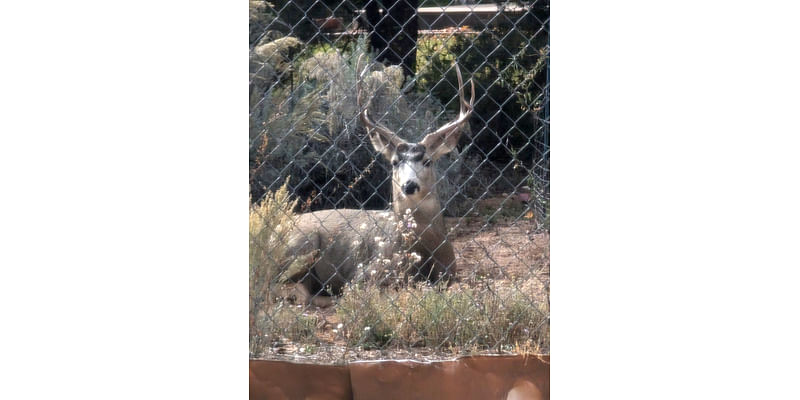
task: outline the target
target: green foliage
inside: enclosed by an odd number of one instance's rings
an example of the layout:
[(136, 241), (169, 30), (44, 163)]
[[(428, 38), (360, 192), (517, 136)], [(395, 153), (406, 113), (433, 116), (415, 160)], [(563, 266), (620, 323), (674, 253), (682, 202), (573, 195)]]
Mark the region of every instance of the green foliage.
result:
[(418, 41), (418, 91), (430, 92), (451, 110), (458, 110), (455, 72), (452, 67), (454, 61), (458, 62), (467, 79), (471, 76), (476, 85), (476, 99), (475, 112), (471, 121), (477, 128), (471, 142), (475, 145), (473, 151), (486, 153), (492, 161), (508, 162), (511, 156), (510, 149), (515, 147), (521, 158), (527, 161), (542, 157), (548, 132), (542, 127), (544, 91), (547, 80), (546, 69), (549, 52), (549, 33), (529, 12), (514, 25), (496, 24), (477, 33), (461, 33), (420, 37)]
[[(251, 158), (254, 150), (265, 142), (267, 138), (263, 136), (264, 130), (276, 130), (285, 128), (288, 124), (287, 120), (293, 120), (286, 115), (295, 113), (295, 104), (286, 103), (286, 86), (292, 82), (293, 61), (304, 43), (292, 37), (286, 37), (267, 41), (256, 46), (250, 51), (250, 126)], [(301, 123), (307, 123), (306, 118), (314, 117), (302, 115), (304, 103), (294, 118), (301, 117)]]
[[(457, 194), (479, 199), (490, 185), (508, 185), (501, 190), (514, 192), (522, 185), (529, 186), (536, 202), (533, 206), (539, 221), (546, 221), (549, 214), (546, 203), (549, 198), (549, 127), (546, 122), (549, 118), (544, 107), (549, 51), (548, 25), (539, 23), (548, 19), (532, 9), (513, 25), (496, 24), (485, 27), (472, 27), (480, 33), (460, 33), (421, 36), (418, 41), (418, 58), (417, 91), (433, 95), (453, 113), (459, 109), (456, 74), (452, 64), (457, 61), (466, 79), (473, 79), (476, 87), (476, 102), (470, 122), (472, 135), (461, 139), (461, 146), (470, 171), (467, 178), (449, 177), (451, 182), (464, 182)], [(496, 180), (497, 175), (503, 175), (503, 179)], [(450, 212), (458, 216), (462, 212)], [(494, 21), (505, 21), (502, 17)]]
[[(503, 190), (513, 190), (520, 180), (507, 175), (503, 167), (513, 161), (532, 171), (539, 181), (548, 181), (546, 166), (533, 166), (549, 160), (549, 134), (544, 107), (549, 41), (547, 16), (532, 9), (514, 25), (495, 23), (506, 18), (496, 18), (492, 26), (476, 27), (481, 33), (460, 33), (420, 37), (418, 41), (416, 87), (411, 93), (399, 77), (400, 68), (373, 65), (365, 83), (365, 90), (374, 96), (372, 115), (411, 142), (456, 116), (459, 108), (453, 62), (457, 60), (466, 79), (473, 78), (476, 84), (476, 106), (466, 134), (462, 136), (459, 148), (467, 152), (462, 155), (452, 154), (436, 165), (440, 181), (438, 189), (447, 215), (460, 216), (470, 208), (464, 197), (481, 197), (488, 184), (505, 186)], [(367, 47), (363, 37), (357, 42), (340, 38), (331, 43), (311, 38), (310, 44), (280, 33), (280, 21), (290, 21), (283, 14), (304, 11), (312, 17), (311, 5), (257, 2), (250, 14), (267, 15), (262, 20), (270, 27), (251, 50), (251, 144), (250, 149), (251, 193), (256, 200), (292, 174), (291, 190), (301, 198), (306, 209), (341, 208), (383, 208), (390, 197), (389, 167), (363, 139), (364, 132), (355, 116), (355, 60)], [(293, 34), (302, 33), (302, 25), (291, 22)], [(336, 15), (353, 11), (332, 7)], [(549, 187), (544, 186), (543, 195), (548, 197)], [(499, 172), (505, 179), (495, 180)], [(484, 161), (497, 165), (501, 172)]]
[(270, 40), (282, 36), (291, 32), (292, 28), (287, 24), (278, 18), (279, 13), (272, 2), (264, 0), (249, 0), (249, 43), (251, 47), (265, 40)]
[(267, 2), (263, 0), (249, 0), (249, 42), (251, 46), (258, 40), (265, 31), (270, 21), (274, 18), (274, 14), (271, 13), (271, 8)]
[[(352, 53), (345, 53), (332, 46), (310, 46), (299, 52), (302, 42), (294, 38), (286, 37), (260, 44), (251, 52), (250, 146), (251, 192), (255, 200), (291, 175), (290, 186), (308, 208), (384, 208), (390, 196), (389, 164), (371, 147), (357, 115), (355, 62), (360, 54), (367, 54), (366, 60), (371, 60), (363, 39), (356, 44)], [(363, 82), (364, 95), (372, 98), (370, 112), (373, 117), (409, 141), (418, 141), (427, 133), (455, 117), (453, 112), (445, 112), (436, 99), (421, 93), (403, 94), (404, 77), (400, 67), (371, 63)], [(464, 180), (459, 156), (451, 153), (436, 164), (440, 177), (445, 177), (439, 187), (439, 195), (446, 200), (454, 196)], [(450, 202), (449, 214), (457, 214), (463, 207), (463, 202)]]

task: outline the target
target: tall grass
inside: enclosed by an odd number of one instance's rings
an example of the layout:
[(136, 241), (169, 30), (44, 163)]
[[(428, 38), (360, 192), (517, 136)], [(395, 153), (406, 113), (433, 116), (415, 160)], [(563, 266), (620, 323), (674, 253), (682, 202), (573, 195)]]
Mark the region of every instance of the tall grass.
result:
[(524, 282), (520, 285), (492, 283), (483, 288), (452, 288), (448, 290), (422, 285), (415, 287), (411, 286), (396, 291), (384, 290), (368, 285), (351, 285), (345, 292), (336, 309), (337, 316), (343, 323), (342, 332), (349, 345), (370, 348), (398, 348), (421, 347), (459, 352), (477, 350), (509, 351), (520, 348), (526, 348), (533, 352), (549, 352), (549, 306), (546, 301), (534, 298), (529, 290), (532, 282)]
[[(259, 347), (263, 341), (268, 339), (276, 333), (273, 328), (276, 324), (269, 318), (267, 310), (272, 301), (273, 286), (283, 281), (290, 271), (282, 270), (286, 262), (285, 257), (287, 237), (292, 227), (294, 215), (292, 211), (298, 201), (291, 201), (286, 183), (274, 192), (268, 192), (261, 203), (252, 205), (249, 216), (249, 268), (250, 324), (251, 350), (255, 347)], [(302, 337), (297, 331), (293, 336)]]

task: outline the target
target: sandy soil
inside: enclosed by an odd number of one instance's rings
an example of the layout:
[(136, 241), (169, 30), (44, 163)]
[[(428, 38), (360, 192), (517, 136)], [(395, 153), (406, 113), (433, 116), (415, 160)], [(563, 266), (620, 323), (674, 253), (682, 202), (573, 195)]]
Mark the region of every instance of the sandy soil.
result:
[(544, 273), (549, 276), (549, 233), (536, 230), (536, 223), (528, 218), (510, 222), (498, 222), (486, 224), (483, 219), (477, 217), (465, 220), (451, 219), (446, 223), (454, 229), (451, 241), (457, 256), (458, 269), (457, 277), (466, 282), (471, 282), (477, 279), (489, 278), (497, 280), (510, 280), (525, 279), (533, 275), (540, 276)]

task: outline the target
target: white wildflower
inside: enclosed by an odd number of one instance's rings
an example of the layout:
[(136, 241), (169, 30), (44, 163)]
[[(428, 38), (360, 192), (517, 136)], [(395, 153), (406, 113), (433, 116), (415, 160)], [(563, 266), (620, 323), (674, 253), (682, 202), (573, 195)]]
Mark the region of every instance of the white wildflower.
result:
[(364, 328), (365, 333), (366, 331), (370, 331), (371, 328), (368, 326)]
[(367, 225), (366, 223), (362, 223), (360, 226), (360, 229), (366, 229)]
[(337, 329), (341, 329), (343, 328), (343, 324), (341, 323), (340, 322), (337, 326)]
[(408, 208), (405, 210), (405, 214), (408, 215), (412, 214), (411, 213), (411, 209), (409, 208)]

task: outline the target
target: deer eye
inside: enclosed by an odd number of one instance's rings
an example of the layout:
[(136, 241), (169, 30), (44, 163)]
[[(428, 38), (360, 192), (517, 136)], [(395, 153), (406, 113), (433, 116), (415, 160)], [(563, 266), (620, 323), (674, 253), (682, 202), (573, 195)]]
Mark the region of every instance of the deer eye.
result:
[(431, 165), (431, 159), (425, 159), (423, 162), (423, 166), (426, 167), (430, 167)]

